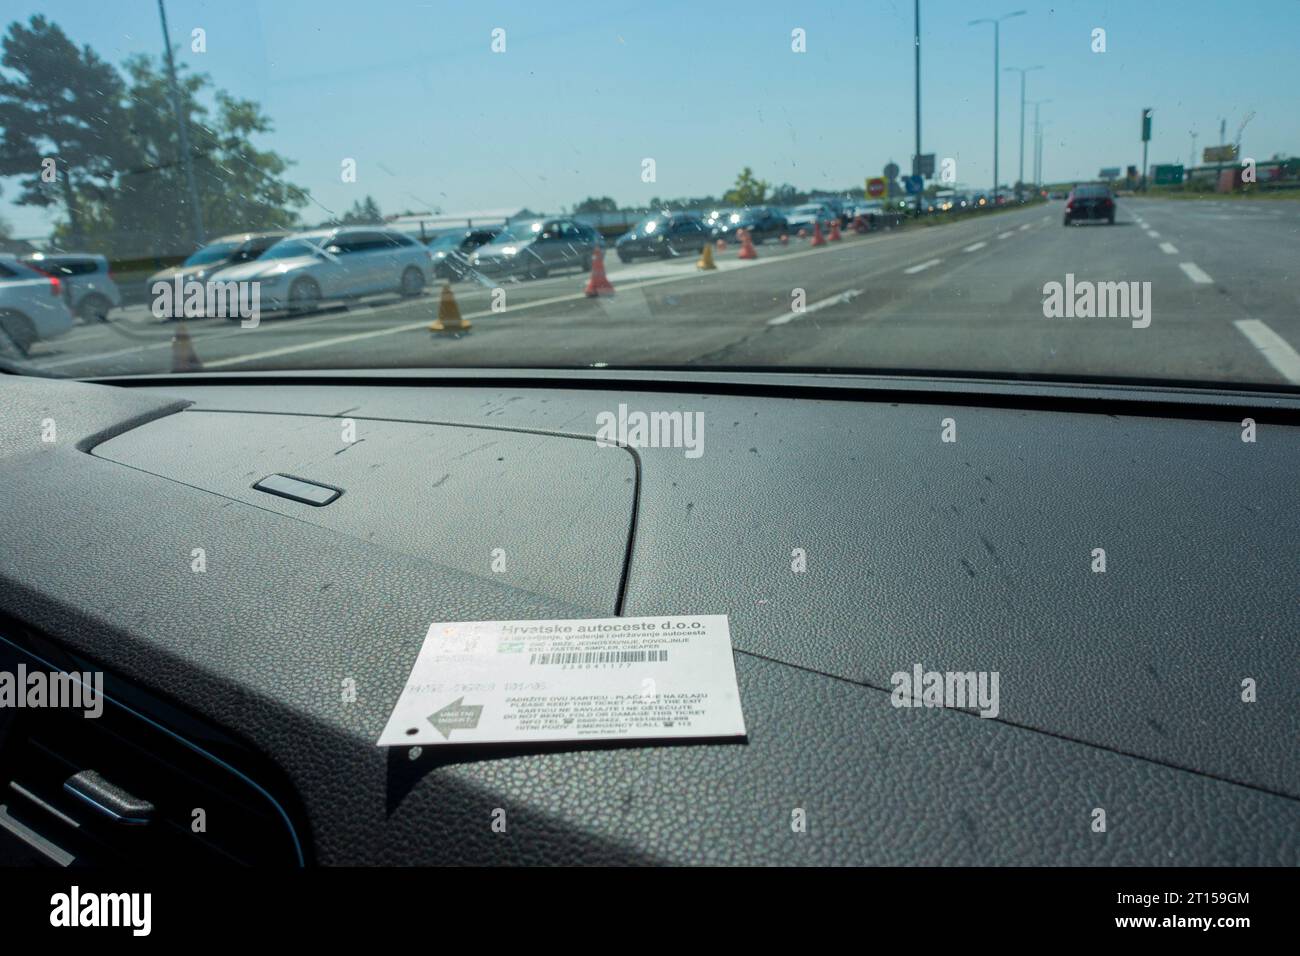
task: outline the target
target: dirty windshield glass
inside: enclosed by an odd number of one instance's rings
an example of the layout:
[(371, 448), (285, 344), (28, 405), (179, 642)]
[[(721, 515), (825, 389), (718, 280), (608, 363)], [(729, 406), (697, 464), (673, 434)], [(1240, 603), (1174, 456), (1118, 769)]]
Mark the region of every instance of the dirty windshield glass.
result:
[[(1295, 281), (1300, 232), (1299, 4), (1288, 0), (998, 5), (980, 0), (902, 2), (597, 5), (259, 0), (12, 0), (0, 21), (0, 256), (11, 263), (42, 255), (103, 256), (108, 266), (45, 289), (10, 278), (0, 282), (0, 364), (12, 371), (87, 377), (195, 370), (564, 367), (800, 370), (1293, 388), (1300, 384), (1300, 304)], [(353, 226), (325, 256), (298, 237)], [(285, 240), (231, 256), (234, 238), (269, 232)], [(190, 344), (183, 370), (172, 359), (178, 335)], [(453, 309), (470, 324), (436, 322)]]

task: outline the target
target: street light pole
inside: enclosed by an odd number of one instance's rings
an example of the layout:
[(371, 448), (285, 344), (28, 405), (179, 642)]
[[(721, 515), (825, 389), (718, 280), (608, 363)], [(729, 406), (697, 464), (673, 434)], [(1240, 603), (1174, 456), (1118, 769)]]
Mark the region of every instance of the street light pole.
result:
[(1026, 68), (1006, 67), (1005, 72), (1019, 72), (1021, 81), (1020, 88), (1020, 121), (1019, 144), (1019, 165), (1017, 195), (1018, 199), (1024, 180), (1024, 149), (1026, 76), (1028, 72), (1043, 69), (1041, 65)]
[[(919, 0), (914, 0), (914, 37), (915, 59), (915, 156), (913, 173), (914, 177), (922, 174), (921, 140), (921, 49), (919, 11)], [(921, 212), (922, 194), (918, 192), (916, 201), (917, 213)]]
[(187, 128), (188, 124), (182, 110), (182, 102), (179, 89), (163, 0), (158, 0), (158, 5), (165, 48), (165, 60), (178, 135), (178, 144), (187, 187), (188, 198), (191, 214), (191, 236), (195, 249), (203, 244), (205, 233), (202, 215), (193, 168)]
[(998, 156), (999, 149), (1000, 51), (1000, 23), (1004, 20), (1023, 15), (1026, 11), (1020, 10), (995, 18), (982, 18), (970, 21), (968, 25), (991, 23), (994, 28), (994, 139), (993, 162), (993, 206), (997, 206), (999, 191), (999, 179)]
[(1029, 105), (1033, 105), (1035, 110), (1034, 115), (1033, 163), (1034, 164), (1033, 179), (1036, 188), (1042, 185), (1040, 159), (1041, 135), (1040, 114), (1039, 110), (1042, 105), (1053, 102), (1050, 98), (1036, 101), (1029, 101)]

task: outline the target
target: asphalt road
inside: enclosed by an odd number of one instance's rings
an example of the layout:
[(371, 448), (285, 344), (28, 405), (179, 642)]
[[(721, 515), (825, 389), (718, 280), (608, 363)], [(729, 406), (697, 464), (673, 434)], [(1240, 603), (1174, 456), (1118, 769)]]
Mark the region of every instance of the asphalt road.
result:
[[(463, 281), (452, 288), (473, 330), (453, 337), (426, 330), (437, 307), (437, 292), (409, 301), (384, 297), (299, 318), (264, 318), (256, 329), (217, 319), (186, 322), (203, 367), (215, 370), (461, 366), (779, 366), (1101, 376), (1300, 385), (1300, 293), (1295, 282), (1300, 233), (1300, 201), (1182, 201), (1121, 198), (1117, 223), (1063, 228), (1061, 201), (975, 217), (948, 225), (883, 232), (812, 249), (806, 241), (762, 244), (757, 262), (739, 262), (735, 246), (718, 257), (719, 271), (701, 274), (691, 258), (623, 264), (611, 255), (606, 264), (616, 295), (592, 300), (581, 295), (587, 276), (569, 273), (537, 281), (504, 282), (504, 311), (492, 311), (492, 290)], [(35, 346), (32, 364), (55, 373), (83, 376), (169, 371), (174, 324), (159, 323), (138, 307), (101, 326), (78, 326), (64, 337)], [(1068, 272), (1078, 281), (1150, 283), (1150, 325), (1136, 329), (1129, 318), (1046, 318), (1044, 284), (1065, 281)], [(802, 289), (803, 312), (791, 307)]]

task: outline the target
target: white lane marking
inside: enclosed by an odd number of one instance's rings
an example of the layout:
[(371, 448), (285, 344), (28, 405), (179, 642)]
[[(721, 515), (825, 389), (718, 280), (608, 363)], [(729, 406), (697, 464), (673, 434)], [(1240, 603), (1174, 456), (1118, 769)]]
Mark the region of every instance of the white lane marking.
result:
[(1178, 249), (1169, 242), (1162, 242), (1160, 245), (1161, 250), (1167, 254), (1178, 254)]
[(1300, 384), (1300, 354), (1266, 324), (1257, 319), (1235, 320), (1234, 324), (1260, 352), (1267, 361), (1285, 378), (1292, 384)]
[(1019, 228), (1022, 232), (1031, 228), (1031, 224), (1027, 223), (1020, 226)]
[(830, 306), (848, 302), (862, 294), (863, 290), (851, 289), (837, 295), (819, 301), (805, 307), (802, 313), (791, 312), (776, 316), (768, 320), (767, 325), (772, 326), (778, 326), (786, 324), (803, 315), (817, 311)]
[(963, 253), (968, 253), (976, 251), (986, 246), (987, 242), (980, 241), (963, 248)]
[(1194, 282), (1198, 284), (1211, 284), (1214, 280), (1206, 273), (1193, 263), (1189, 262), (1180, 263), (1180, 267), (1189, 278)]
[(942, 259), (931, 259), (919, 264), (907, 268), (903, 270), (905, 274), (915, 274), (930, 268), (941, 263)]
[[(154, 350), (171, 348), (172, 339), (180, 323), (165, 323), (158, 319), (156, 326), (169, 333), (155, 342), (104, 353), (92, 353), (32, 364), (41, 369), (46, 369), (75, 364), (83, 364), (90, 360), (110, 359)], [(246, 335), (256, 330), (239, 328), (237, 323), (229, 322), (234, 328), (228, 331), (219, 326), (200, 327), (190, 335), (192, 342), (199, 344), (210, 341), (225, 340), (241, 334)], [(296, 329), (328, 321), (336, 321), (342, 318), (357, 316), (357, 307), (350, 311), (337, 312), (333, 311), (326, 315), (284, 321), (294, 321), (292, 328)], [(261, 328), (275, 328), (280, 320), (256, 327)]]
[(1015, 234), (1013, 231), (1008, 231), (998, 235), (996, 238), (1000, 240), (1008, 238)]
[(1160, 238), (1160, 233), (1156, 231), (1148, 229), (1147, 231), (1147, 235), (1152, 238)]

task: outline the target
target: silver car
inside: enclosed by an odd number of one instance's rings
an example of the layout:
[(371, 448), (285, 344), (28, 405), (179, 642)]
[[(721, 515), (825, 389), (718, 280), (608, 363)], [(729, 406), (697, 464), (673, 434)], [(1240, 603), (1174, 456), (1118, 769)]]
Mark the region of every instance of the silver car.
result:
[(523, 278), (543, 278), (553, 271), (564, 269), (590, 270), (593, 252), (603, 242), (595, 229), (567, 218), (515, 223), (511, 224), (493, 239), (470, 254), (469, 265), (471, 269), (487, 277), (515, 276)]
[(24, 265), (60, 279), (68, 308), (84, 322), (106, 321), (109, 310), (123, 306), (121, 293), (112, 276), (107, 258), (103, 255), (62, 253), (37, 253), (22, 259)]
[(65, 334), (73, 325), (73, 316), (67, 305), (60, 279), (27, 267), (13, 254), (0, 254), (0, 352), (16, 353), (25, 357), (34, 342)]
[(266, 250), (256, 261), (223, 269), (215, 282), (258, 282), (261, 308), (271, 311), (286, 309), (292, 312), (306, 312), (325, 301), (350, 299), (372, 294), (399, 293), (403, 296), (418, 296), (432, 280), (432, 261), (427, 248), (408, 235), (380, 227), (344, 227), (306, 232), (287, 237)]

